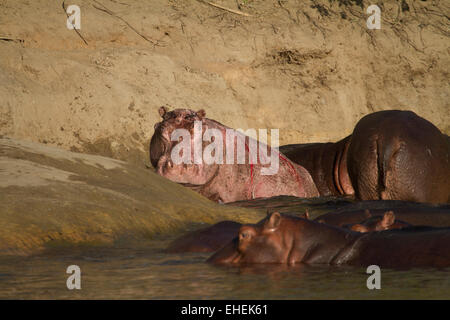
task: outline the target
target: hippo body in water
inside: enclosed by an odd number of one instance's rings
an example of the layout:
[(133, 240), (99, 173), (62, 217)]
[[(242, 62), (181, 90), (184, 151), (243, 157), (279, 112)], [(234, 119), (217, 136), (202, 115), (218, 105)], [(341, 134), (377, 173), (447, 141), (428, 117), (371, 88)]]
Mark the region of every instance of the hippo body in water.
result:
[[(171, 242), (165, 252), (170, 253), (202, 252), (214, 252), (221, 248), (228, 243), (235, 237), (242, 225), (241, 223), (230, 221), (221, 221), (211, 226), (190, 232), (178, 238)], [(309, 219), (308, 215), (304, 213), (303, 217)]]
[(410, 111), (389, 110), (372, 113), (362, 118), (357, 124), (352, 134), (336, 143), (324, 143), (289, 145), (280, 147), (280, 151), (293, 161), (307, 169), (312, 176), (321, 195), (354, 195), (356, 199), (367, 200), (399, 200), (436, 203), (450, 203), (450, 139), (431, 123)]
[(194, 231), (180, 237), (173, 241), (166, 250), (167, 253), (201, 252), (215, 252), (233, 239), (238, 232), (242, 224), (231, 221), (222, 221), (209, 227)]
[(395, 218), (400, 220), (405, 223), (412, 225), (419, 226), (444, 227), (450, 227), (450, 206), (446, 205), (435, 207), (421, 207), (417, 206), (413, 207), (399, 207), (372, 209), (370, 211), (367, 209), (362, 209), (347, 211), (339, 211), (326, 213), (314, 219), (315, 221), (339, 227), (344, 227), (347, 225), (358, 224), (367, 219), (380, 219), (386, 212), (391, 211), (395, 214)]
[(224, 264), (248, 264), (261, 263), (294, 264), (298, 263), (317, 264), (368, 266), (373, 264), (383, 267), (450, 267), (450, 228), (442, 228), (416, 227), (399, 230), (391, 230), (376, 232), (360, 233), (300, 218), (281, 215), (275, 212), (255, 225), (245, 225), (240, 228), (238, 236), (208, 259), (209, 263)]
[[(409, 207), (387, 207), (370, 210), (366, 209), (336, 212), (331, 212), (317, 217), (314, 221), (359, 232), (369, 232), (386, 230), (399, 229), (415, 226), (450, 227), (450, 208), (448, 205), (436, 207), (423, 207), (417, 205)], [(171, 243), (166, 251), (170, 253), (191, 252), (214, 252), (224, 246), (234, 238), (242, 224), (231, 221), (223, 221), (208, 227), (190, 232), (178, 238)], [(306, 211), (301, 217), (309, 220), (309, 216)]]
[[(191, 188), (213, 201), (228, 202), (281, 195), (290, 195), (300, 197), (315, 197), (319, 194), (311, 176), (307, 170), (289, 160), (276, 149), (266, 145), (229, 128), (213, 120), (205, 118), (205, 112), (201, 110), (197, 112), (186, 109), (177, 109), (169, 112), (162, 106), (159, 111), (164, 120), (155, 125), (155, 131), (150, 144), (150, 159), (158, 174), (178, 183)], [(182, 142), (187, 142), (186, 149), (176, 155), (186, 156), (195, 161), (177, 162), (172, 155), (174, 149), (179, 151)], [(176, 129), (181, 129), (174, 133), (179, 133), (183, 130), (187, 133), (187, 141), (172, 141), (173, 134)], [(222, 145), (219, 149), (214, 148), (209, 154), (217, 161), (205, 161), (205, 153), (214, 141), (215, 146)], [(239, 150), (243, 150), (242, 164), (238, 162)], [(199, 144), (200, 154), (197, 158), (201, 162), (196, 162), (196, 148)], [(229, 131), (236, 135), (229, 140)], [(274, 163), (276, 170), (268, 172)], [(250, 154), (257, 155), (250, 162)], [(228, 162), (230, 154), (233, 161)], [(227, 141), (231, 141), (229, 149)]]
[(369, 232), (389, 230), (396, 229), (400, 229), (408, 227), (412, 227), (412, 225), (404, 221), (397, 220), (393, 211), (385, 212), (383, 216), (372, 216), (367, 210), (368, 218), (360, 223), (344, 225), (344, 228), (359, 232)]

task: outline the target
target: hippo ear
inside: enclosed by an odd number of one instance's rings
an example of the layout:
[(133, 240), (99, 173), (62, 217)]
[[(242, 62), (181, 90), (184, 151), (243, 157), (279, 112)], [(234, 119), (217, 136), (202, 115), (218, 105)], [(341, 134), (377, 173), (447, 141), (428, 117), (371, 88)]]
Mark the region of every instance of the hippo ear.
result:
[(306, 209), (303, 215), (305, 219), (310, 220), (310, 218), (309, 211)]
[(273, 212), (270, 216), (266, 222), (264, 226), (264, 229), (271, 231), (273, 231), (277, 229), (281, 221), (281, 216), (279, 212)]
[(394, 224), (395, 220), (395, 216), (393, 211), (387, 211), (389, 212), (385, 212), (384, 214), (381, 222), (382, 226), (386, 228)]
[(204, 109), (200, 109), (200, 110), (196, 112), (197, 116), (201, 119), (203, 119), (205, 117), (206, 113)]
[(159, 109), (159, 113), (161, 117), (165, 117), (163, 116), (168, 112), (168, 108), (164, 106), (161, 106)]

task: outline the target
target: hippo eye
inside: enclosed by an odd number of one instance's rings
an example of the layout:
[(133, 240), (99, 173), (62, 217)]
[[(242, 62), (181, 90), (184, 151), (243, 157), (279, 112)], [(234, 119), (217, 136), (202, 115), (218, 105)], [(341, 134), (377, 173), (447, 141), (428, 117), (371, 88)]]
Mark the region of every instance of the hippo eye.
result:
[(248, 232), (241, 232), (239, 235), (240, 240), (245, 240), (250, 238), (250, 233)]

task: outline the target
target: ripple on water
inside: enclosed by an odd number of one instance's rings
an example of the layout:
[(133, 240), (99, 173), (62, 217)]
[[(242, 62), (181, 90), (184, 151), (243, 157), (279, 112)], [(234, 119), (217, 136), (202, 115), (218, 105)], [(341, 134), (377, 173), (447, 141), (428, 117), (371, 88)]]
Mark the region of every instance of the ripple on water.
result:
[[(160, 238), (131, 244), (127, 243), (110, 247), (61, 248), (38, 255), (27, 257), (0, 257), (0, 298), (5, 299), (183, 299), (450, 299), (450, 268), (445, 269), (421, 268), (405, 270), (381, 269), (381, 290), (367, 290), (366, 282), (369, 275), (362, 268), (345, 266), (296, 265), (291, 267), (284, 265), (259, 265), (235, 267), (209, 265), (204, 262), (209, 254), (170, 254), (162, 252), (179, 233), (170, 237)], [(348, 200), (332, 200), (322, 201), (276, 197), (271, 205), (271, 200), (260, 200), (252, 205), (260, 208), (270, 206), (284, 212), (306, 208), (316, 215), (330, 208), (352, 205)], [(67, 276), (66, 268), (72, 264), (79, 265), (82, 273), (81, 290), (67, 290), (66, 285)]]
[[(448, 299), (450, 295), (450, 269), (440, 269), (382, 270), (381, 283), (381, 290), (368, 290), (366, 286), (367, 275), (362, 268), (343, 266), (318, 266), (298, 265), (291, 267), (283, 265), (259, 265), (240, 267), (214, 266), (204, 263), (208, 254), (183, 254), (171, 255), (152, 249), (147, 250), (128, 248), (120, 250), (98, 248), (84, 255), (68, 253), (56, 255), (50, 254), (31, 257), (1, 257), (0, 262), (0, 298), (43, 299), (214, 299)], [(70, 291), (65, 287), (68, 275), (64, 272), (69, 264), (78, 264), (82, 272), (82, 289)]]

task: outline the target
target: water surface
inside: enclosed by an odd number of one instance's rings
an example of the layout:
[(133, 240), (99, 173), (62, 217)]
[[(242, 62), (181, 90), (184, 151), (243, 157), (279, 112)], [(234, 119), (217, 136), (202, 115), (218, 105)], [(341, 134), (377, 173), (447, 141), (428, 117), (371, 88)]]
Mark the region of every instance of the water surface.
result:
[[(450, 298), (450, 268), (440, 270), (432, 268), (404, 270), (381, 269), (381, 290), (368, 290), (366, 284), (368, 275), (363, 268), (340, 266), (314, 266), (300, 265), (292, 267), (281, 265), (259, 265), (251, 267), (226, 267), (209, 265), (204, 262), (209, 254), (169, 254), (162, 252), (159, 248), (168, 244), (169, 239), (149, 243), (147, 248), (81, 248), (51, 252), (31, 257), (3, 257), (0, 261), (0, 299), (15, 299), (446, 299)], [(68, 290), (66, 286), (66, 268), (73, 263), (81, 268), (81, 290)]]
[[(369, 276), (364, 268), (344, 266), (298, 265), (291, 267), (283, 265), (257, 265), (250, 267), (227, 267), (210, 265), (204, 262), (210, 254), (168, 254), (163, 249), (180, 234), (162, 235), (150, 240), (119, 241), (112, 247), (90, 247), (56, 246), (36, 255), (26, 257), (14, 256), (0, 256), (0, 298), (5, 299), (450, 299), (450, 269), (420, 268), (405, 270), (381, 269), (381, 290), (369, 290), (365, 284)], [(278, 197), (271, 200), (247, 202), (243, 205), (285, 212), (303, 212), (305, 208), (309, 209), (313, 216), (325, 211), (352, 204), (344, 200), (333, 201), (327, 200), (321, 202)], [(81, 268), (81, 290), (67, 290), (66, 281), (69, 276), (66, 272), (67, 267), (74, 264)]]

